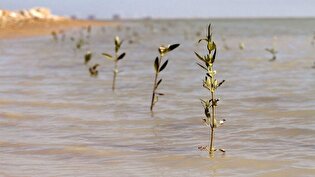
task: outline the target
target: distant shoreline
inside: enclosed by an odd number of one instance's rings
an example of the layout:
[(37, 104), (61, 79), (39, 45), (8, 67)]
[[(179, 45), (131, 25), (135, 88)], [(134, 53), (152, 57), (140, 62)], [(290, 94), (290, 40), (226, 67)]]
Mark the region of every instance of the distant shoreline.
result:
[(13, 39), (20, 38), (41, 36), (50, 35), (53, 31), (58, 32), (71, 30), (72, 29), (85, 27), (90, 26), (111, 26), (128, 21), (135, 21), (150, 20), (154, 21), (165, 20), (198, 20), (241, 20), (315, 20), (315, 17), (266, 17), (261, 18), (253, 17), (238, 17), (232, 18), (218, 17), (212, 18), (207, 18), (150, 18), (128, 19), (121, 19), (117, 21), (105, 20), (87, 20), (77, 19), (79, 20), (74, 19), (52, 20), (43, 20), (27, 21), (19, 23), (15, 23), (8, 25), (4, 27), (0, 27), (0, 39)]
[(304, 20), (306, 19), (315, 20), (315, 17), (207, 17), (188, 17), (190, 18), (180, 17), (162, 18), (158, 18), (154, 17), (150, 18), (146, 17), (148, 18), (133, 18), (127, 19), (129, 18), (123, 18), (119, 20), (122, 21), (129, 21), (148, 20), (187, 20)]
[(54, 31), (58, 33), (58, 32), (70, 30), (76, 28), (91, 26), (110, 26), (116, 24), (116, 22), (107, 21), (91, 20), (79, 20), (66, 19), (62, 20), (55, 21), (51, 20), (42, 20), (19, 23), (16, 23), (0, 28), (0, 39), (9, 39), (20, 38), (29, 37), (42, 36), (49, 35)]

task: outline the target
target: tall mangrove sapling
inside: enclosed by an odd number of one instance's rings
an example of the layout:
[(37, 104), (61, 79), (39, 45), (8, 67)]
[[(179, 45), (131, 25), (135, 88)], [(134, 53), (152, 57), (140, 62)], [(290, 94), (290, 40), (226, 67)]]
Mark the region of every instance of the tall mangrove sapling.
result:
[[(215, 134), (214, 133), (215, 129), (222, 125), (225, 121), (225, 119), (221, 120), (217, 120), (216, 109), (219, 99), (215, 97), (216, 95), (216, 91), (225, 81), (224, 79), (220, 82), (215, 78), (216, 74), (216, 70), (214, 70), (214, 64), (216, 57), (217, 52), (217, 48), (215, 43), (212, 39), (211, 24), (209, 24), (206, 38), (202, 39), (201, 39), (197, 42), (199, 43), (204, 40), (207, 44), (207, 48), (208, 52), (209, 53), (204, 56), (199, 55), (196, 51), (195, 54), (197, 57), (202, 63), (203, 64), (197, 63), (200, 67), (206, 71), (206, 75), (203, 81), (203, 87), (207, 89), (210, 93), (210, 98), (209, 98), (205, 100), (201, 99), (201, 102), (203, 106), (204, 110), (205, 118), (203, 118), (203, 122), (209, 127), (209, 146), (198, 147), (200, 148), (198, 149), (207, 150), (211, 156), (217, 149), (214, 146), (214, 138)], [(225, 152), (225, 150), (223, 149), (219, 149), (220, 151)]]

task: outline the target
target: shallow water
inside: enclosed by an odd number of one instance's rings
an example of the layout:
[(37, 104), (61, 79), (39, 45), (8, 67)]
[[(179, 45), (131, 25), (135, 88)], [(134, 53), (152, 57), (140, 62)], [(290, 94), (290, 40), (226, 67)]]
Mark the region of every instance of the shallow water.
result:
[[(311, 19), (289, 20), (212, 20), (215, 40), (219, 51), (215, 66), (218, 78), (227, 80), (217, 93), (220, 98), (218, 116), (227, 120), (226, 124), (216, 132), (215, 146), (228, 150), (225, 154), (217, 153), (214, 158), (209, 158), (206, 152), (200, 152), (196, 147), (208, 144), (208, 130), (201, 122), (203, 111), (199, 99), (207, 97), (208, 93), (202, 86), (203, 71), (195, 64), (196, 60), (193, 51), (204, 52), (204, 45), (197, 45), (198, 33), (204, 35), (208, 20), (127, 21), (120, 27), (93, 28), (91, 38), (81, 51), (74, 50), (75, 43), (69, 40), (70, 36), (79, 37), (79, 31), (67, 32), (66, 41), (56, 43), (49, 37), (45, 37), (0, 41), (0, 176), (20, 177), (29, 176), (176, 176), (255, 176), (259, 177), (282, 176), (315, 176), (315, 70), (311, 68), (315, 59), (315, 47), (311, 43), (315, 21)], [(168, 66), (160, 76), (164, 79), (159, 89), (167, 95), (160, 98), (152, 117), (149, 107), (153, 78), (153, 63), (159, 44), (180, 43), (180, 47), (166, 57), (170, 59)], [(111, 88), (113, 63), (102, 58), (101, 53), (113, 51), (113, 37), (117, 34), (126, 40), (121, 49), (127, 53), (126, 58), (119, 63), (119, 68), (123, 71), (118, 75), (117, 90), (112, 93)], [(83, 63), (83, 55), (88, 48), (95, 52), (91, 63), (101, 63), (99, 78), (90, 78), (87, 67)], [(273, 46), (279, 51), (277, 60), (273, 62), (268, 61), (271, 56), (264, 49)], [(240, 42), (245, 42), (245, 50), (241, 51), (238, 47)], [(223, 48), (223, 35), (230, 50)]]

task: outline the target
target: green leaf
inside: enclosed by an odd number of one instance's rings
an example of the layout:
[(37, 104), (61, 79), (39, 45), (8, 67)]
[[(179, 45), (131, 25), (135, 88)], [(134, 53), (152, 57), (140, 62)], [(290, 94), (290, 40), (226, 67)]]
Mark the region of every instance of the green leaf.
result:
[(211, 35), (212, 37), (211, 30), (211, 22), (208, 26), (208, 32), (207, 30), (208, 34), (207, 37), (208, 41), (211, 41)]
[(126, 53), (122, 53), (121, 55), (118, 55), (120, 56), (116, 59), (119, 60), (123, 59)]
[(207, 45), (208, 50), (211, 51), (215, 49), (216, 49), (216, 45), (215, 42), (211, 41), (209, 41)]
[(100, 64), (95, 64), (92, 68), (94, 69), (92, 70), (96, 70), (99, 65)]
[(155, 94), (162, 96), (166, 94), (163, 93), (157, 93)]
[(159, 52), (162, 57), (165, 53), (167, 53), (169, 49), (163, 45), (161, 45), (158, 49)]
[(205, 101), (206, 100), (200, 99), (203, 106), (205, 109), (207, 106), (207, 102)]
[(95, 64), (94, 66), (89, 68), (90, 75), (93, 77), (96, 77), (98, 75), (98, 71), (97, 68), (99, 65), (100, 64)]
[(157, 74), (159, 70), (159, 59), (157, 56), (154, 63), (154, 67)]
[(111, 60), (113, 60), (113, 59), (112, 55), (111, 55), (107, 53), (102, 53), (102, 55)]
[(168, 60), (166, 60), (163, 64), (159, 70), (160, 73), (163, 69), (164, 70), (168, 63)]
[(118, 36), (116, 36), (114, 40), (115, 44), (115, 46), (119, 46), (120, 44), (120, 40)]
[(218, 85), (217, 87), (220, 87), (225, 81), (226, 80), (222, 80)]
[(84, 57), (85, 59), (85, 64), (86, 64), (90, 61), (92, 57), (92, 53), (90, 51), (86, 53)]
[(216, 58), (216, 50), (217, 52), (216, 47), (213, 54), (211, 57), (210, 62), (213, 63), (214, 63), (214, 62)]
[(178, 47), (180, 44), (172, 44), (174, 45), (170, 45), (168, 48), (168, 51), (171, 51)]
[(116, 35), (114, 42), (115, 40), (115, 52), (117, 53), (119, 50), (123, 42), (123, 40), (120, 41), (120, 38), (117, 36)]
[(198, 58), (199, 59), (204, 62), (205, 62), (205, 59), (196, 52), (194, 52), (195, 54)]
[(204, 109), (205, 116), (208, 118), (211, 118), (211, 113), (210, 115), (209, 109), (210, 108), (206, 107)]
[(157, 82), (156, 87), (157, 89), (158, 87), (162, 81), (162, 79), (161, 79)]
[(158, 101), (158, 96), (156, 95), (155, 94), (154, 99), (153, 105), (155, 105)]
[(207, 42), (208, 40), (206, 38), (198, 40), (198, 44), (199, 43), (204, 40), (205, 41)]
[(205, 70), (208, 71), (206, 67), (198, 63), (196, 64)]

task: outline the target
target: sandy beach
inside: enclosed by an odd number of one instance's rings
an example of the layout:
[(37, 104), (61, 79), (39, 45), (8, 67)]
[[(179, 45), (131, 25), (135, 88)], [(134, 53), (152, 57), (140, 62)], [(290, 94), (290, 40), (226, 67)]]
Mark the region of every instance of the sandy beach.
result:
[(22, 22), (9, 24), (1, 28), (0, 29), (0, 39), (8, 39), (26, 37), (49, 35), (50, 35), (52, 31), (65, 31), (76, 28), (91, 26), (106, 26), (113, 25), (116, 23), (107, 21), (89, 20), (81, 20), (63, 19), (65, 20), (60, 20), (56, 21), (52, 20), (42, 20), (25, 22), (25, 21)]

